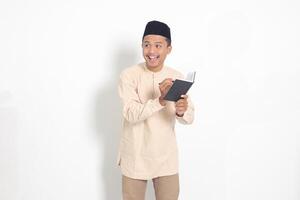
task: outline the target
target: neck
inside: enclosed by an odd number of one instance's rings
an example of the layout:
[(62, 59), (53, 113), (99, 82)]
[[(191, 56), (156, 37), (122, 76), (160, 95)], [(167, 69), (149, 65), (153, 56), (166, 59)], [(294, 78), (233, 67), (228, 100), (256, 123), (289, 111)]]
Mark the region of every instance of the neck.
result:
[(162, 70), (163, 66), (164, 65), (162, 65), (155, 67), (148, 67), (146, 64), (147, 69), (150, 71), (154, 72), (158, 72)]

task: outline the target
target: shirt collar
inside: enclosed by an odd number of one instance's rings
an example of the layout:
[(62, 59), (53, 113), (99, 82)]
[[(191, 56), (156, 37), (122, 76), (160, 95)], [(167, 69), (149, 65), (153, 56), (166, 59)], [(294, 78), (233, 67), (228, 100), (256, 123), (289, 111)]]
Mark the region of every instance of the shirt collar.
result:
[(165, 64), (160, 71), (156, 72), (154, 72), (148, 69), (146, 65), (146, 62), (145, 62), (143, 63), (142, 64), (142, 65), (144, 69), (147, 73), (162, 74), (164, 71), (165, 73), (166, 68), (165, 70), (166, 67)]

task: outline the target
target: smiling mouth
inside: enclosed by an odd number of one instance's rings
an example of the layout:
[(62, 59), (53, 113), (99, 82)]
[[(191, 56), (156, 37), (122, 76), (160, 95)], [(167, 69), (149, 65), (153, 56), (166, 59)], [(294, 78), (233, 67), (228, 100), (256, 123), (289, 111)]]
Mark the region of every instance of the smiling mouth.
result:
[(150, 57), (148, 54), (147, 58), (151, 61), (154, 61), (158, 59), (159, 57), (160, 56), (155, 56), (151, 55)]

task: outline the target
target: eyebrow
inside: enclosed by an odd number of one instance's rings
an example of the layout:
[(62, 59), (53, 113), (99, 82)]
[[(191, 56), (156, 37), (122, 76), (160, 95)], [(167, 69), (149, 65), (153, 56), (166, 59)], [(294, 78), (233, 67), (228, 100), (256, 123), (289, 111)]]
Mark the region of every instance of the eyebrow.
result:
[[(154, 44), (162, 44), (162, 42), (154, 42)], [(144, 43), (151, 43), (148, 41), (144, 41)]]

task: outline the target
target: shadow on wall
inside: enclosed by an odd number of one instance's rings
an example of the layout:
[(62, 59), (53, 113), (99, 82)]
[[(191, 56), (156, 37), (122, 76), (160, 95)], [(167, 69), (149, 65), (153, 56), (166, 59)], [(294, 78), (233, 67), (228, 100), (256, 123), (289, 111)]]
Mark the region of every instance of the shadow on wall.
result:
[[(109, 66), (112, 73), (106, 86), (101, 88), (96, 98), (95, 121), (99, 140), (101, 165), (100, 166), (100, 182), (103, 187), (102, 189), (101, 200), (118, 200), (122, 199), (121, 176), (120, 168), (117, 164), (117, 156), (120, 138), (122, 124), (121, 103), (118, 93), (118, 84), (121, 71), (127, 67), (131, 66), (138, 63), (138, 58), (140, 57), (139, 52), (128, 45), (119, 44), (120, 49), (113, 54), (111, 60), (113, 65)], [(154, 200), (155, 198), (153, 187), (150, 180), (148, 182), (146, 196), (146, 200)]]
[(111, 66), (107, 66), (112, 73), (105, 86), (101, 88), (96, 98), (95, 120), (100, 147), (100, 153), (99, 157), (100, 161), (100, 185), (104, 187), (99, 189), (101, 192), (101, 200), (121, 200), (121, 175), (119, 167), (117, 165), (117, 159), (118, 147), (120, 138), (122, 121), (121, 108), (121, 102), (118, 93), (118, 86), (119, 76), (122, 70), (129, 66), (132, 66), (137, 61), (137, 52), (128, 45), (124, 45), (120, 44), (118, 50), (113, 53), (111, 60)]

